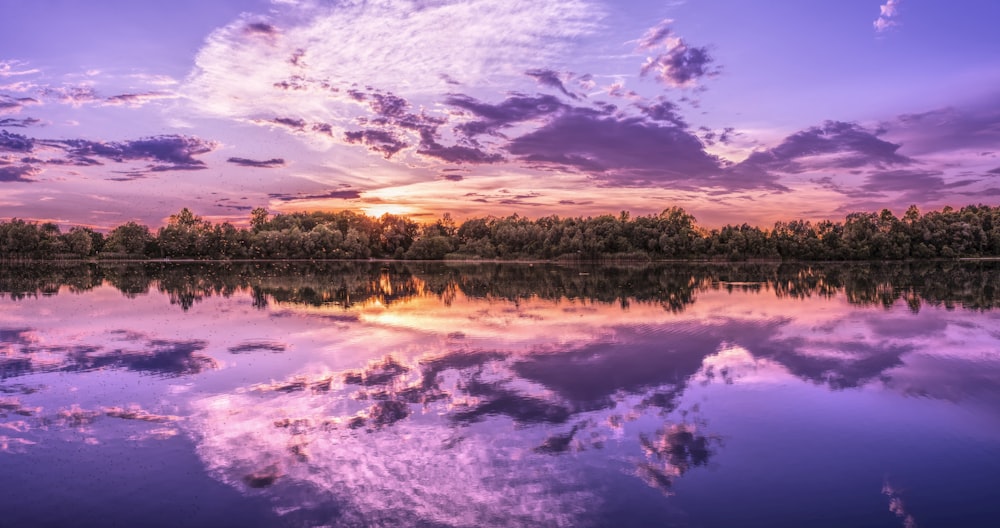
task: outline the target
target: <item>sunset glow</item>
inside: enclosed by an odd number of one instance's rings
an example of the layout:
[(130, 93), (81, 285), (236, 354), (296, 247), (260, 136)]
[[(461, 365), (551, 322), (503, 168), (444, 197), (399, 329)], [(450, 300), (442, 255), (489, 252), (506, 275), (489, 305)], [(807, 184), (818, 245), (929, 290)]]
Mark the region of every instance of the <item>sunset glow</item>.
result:
[(975, 203), (997, 204), (1000, 63), (993, 24), (1000, 16), (1000, 5), (991, 1), (948, 3), (908, 1), (823, 2), (807, 6), (791, 0), (761, 4), (731, 0), (611, 3), (604, 0), (511, 1), (507, 0), (388, 0), (373, 2), (298, 0), (142, 3), (40, 1), (5, 4), (0, 49), (0, 219), (21, 218), (106, 228), (134, 219), (156, 228), (183, 206), (206, 218), (244, 223), (255, 206), (275, 212), (349, 209), (377, 216), (387, 212), (430, 220), (448, 211), (457, 219), (484, 215), (561, 216), (657, 212), (680, 205), (708, 227), (745, 222), (767, 226), (778, 218), (839, 219), (851, 211), (889, 208), (899, 216), (912, 203), (924, 210)]

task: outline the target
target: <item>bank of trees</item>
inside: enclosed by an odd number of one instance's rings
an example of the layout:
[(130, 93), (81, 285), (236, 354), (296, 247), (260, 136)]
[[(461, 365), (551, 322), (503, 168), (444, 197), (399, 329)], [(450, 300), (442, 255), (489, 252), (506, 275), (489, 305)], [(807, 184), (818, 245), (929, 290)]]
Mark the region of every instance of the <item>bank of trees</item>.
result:
[(639, 260), (686, 259), (738, 260), (761, 259), (808, 260), (885, 260), (1000, 256), (1000, 207), (973, 205), (921, 214), (913, 205), (899, 218), (890, 211), (850, 213), (842, 222), (778, 221), (770, 230), (745, 224), (706, 229), (697, 225), (694, 216), (674, 206), (656, 215), (633, 216), (626, 212), (587, 218), (550, 216), (533, 219), (519, 216), (470, 218), (458, 225), (448, 214), (432, 223), (420, 224), (406, 217), (388, 214), (375, 218), (350, 211), (271, 214), (260, 207), (251, 212), (248, 227), (206, 221), (185, 207), (156, 231), (136, 222), (125, 223), (104, 234), (85, 227), (75, 227), (63, 232), (58, 225), (14, 219), (0, 224), (0, 259), (150, 258), (231, 259), (363, 259), (374, 258), (428, 260), (454, 259)]

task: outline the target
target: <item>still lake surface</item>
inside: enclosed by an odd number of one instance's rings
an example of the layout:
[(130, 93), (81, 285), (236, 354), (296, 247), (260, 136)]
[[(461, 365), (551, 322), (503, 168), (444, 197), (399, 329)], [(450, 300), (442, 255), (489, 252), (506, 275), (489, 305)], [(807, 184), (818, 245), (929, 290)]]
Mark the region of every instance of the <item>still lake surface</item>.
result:
[(927, 264), (562, 266), (545, 264), (259, 263), (244, 264), (0, 265), (0, 526), (678, 526), (705, 527), (749, 526), (999, 526), (1000, 510), (1000, 262)]

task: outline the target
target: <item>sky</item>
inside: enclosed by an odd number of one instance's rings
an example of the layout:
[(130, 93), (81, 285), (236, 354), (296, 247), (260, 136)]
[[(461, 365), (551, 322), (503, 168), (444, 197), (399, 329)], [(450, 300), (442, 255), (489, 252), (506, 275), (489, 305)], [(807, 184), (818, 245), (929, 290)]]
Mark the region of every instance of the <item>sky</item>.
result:
[(19, 218), (106, 229), (133, 220), (156, 227), (184, 206), (212, 221), (246, 222), (254, 206), (277, 212), (350, 209), (377, 216), (387, 212), (429, 221), (440, 216), (587, 216), (611, 213), (653, 214), (680, 205), (707, 227), (746, 222), (766, 227), (779, 219), (841, 219), (850, 212), (890, 209), (900, 216), (911, 203), (923, 211), (979, 203), (1000, 205), (1000, 44), (995, 31), (1000, 3), (990, 0), (949, 3), (930, 0), (771, 1), (697, 0), (611, 2), (604, 0), (280, 0), (136, 2), (125, 0), (1, 0), (4, 21), (0, 39), (0, 219)]

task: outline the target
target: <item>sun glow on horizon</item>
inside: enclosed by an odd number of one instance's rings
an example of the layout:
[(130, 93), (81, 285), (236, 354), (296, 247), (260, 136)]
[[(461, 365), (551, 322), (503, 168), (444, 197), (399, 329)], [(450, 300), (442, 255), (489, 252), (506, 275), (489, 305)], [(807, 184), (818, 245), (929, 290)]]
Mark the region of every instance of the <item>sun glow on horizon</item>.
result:
[(389, 214), (399, 216), (415, 216), (415, 213), (419, 212), (416, 208), (409, 206), (394, 204), (375, 204), (361, 207), (360, 210), (367, 216), (378, 218), (385, 214)]

